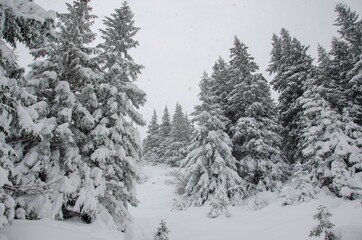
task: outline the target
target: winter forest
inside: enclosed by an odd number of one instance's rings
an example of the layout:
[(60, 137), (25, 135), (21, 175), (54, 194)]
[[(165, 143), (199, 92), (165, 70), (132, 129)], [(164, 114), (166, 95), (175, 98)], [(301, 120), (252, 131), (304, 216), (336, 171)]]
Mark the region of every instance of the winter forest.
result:
[[(305, 45), (285, 27), (271, 36), (268, 72), (271, 82), (267, 79), (241, 37), (236, 35), (228, 48), (230, 57), (215, 59), (211, 72), (200, 70), (198, 103), (190, 113), (185, 111), (180, 100), (171, 112), (165, 101), (163, 113), (154, 110), (151, 121), (144, 120), (141, 107), (146, 103), (147, 93), (139, 87), (138, 78), (147, 67), (134, 60), (132, 53), (143, 42), (138, 42), (136, 36), (141, 28), (135, 22), (135, 16), (128, 1), (119, 2), (119, 7), (102, 19), (104, 27), (95, 32), (93, 25), (98, 16), (94, 15), (89, 0), (76, 0), (66, 3), (66, 12), (60, 13), (45, 9), (32, 0), (0, 0), (0, 240), (43, 239), (59, 235), (60, 239), (96, 240), (105, 239), (143, 240), (202, 239), (300, 239), (359, 240), (362, 235), (362, 21), (360, 14), (344, 3), (336, 3), (334, 25), (339, 29), (327, 47), (319, 45), (317, 58), (309, 54), (309, 46)], [(17, 47), (20, 43), (26, 47), (33, 59), (29, 66), (20, 66)], [(147, 125), (147, 135), (141, 140), (139, 128)], [(278, 93), (278, 99), (272, 98), (272, 90)], [(262, 225), (264, 220), (275, 225)], [(48, 235), (33, 235), (38, 231)], [(95, 43), (97, 34), (101, 42)]]

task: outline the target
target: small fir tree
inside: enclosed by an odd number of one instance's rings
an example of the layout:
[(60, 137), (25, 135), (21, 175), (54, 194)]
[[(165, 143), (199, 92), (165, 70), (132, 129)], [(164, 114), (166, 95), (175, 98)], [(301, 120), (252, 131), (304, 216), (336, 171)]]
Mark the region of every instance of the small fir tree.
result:
[(159, 127), (159, 141), (160, 141), (158, 150), (157, 151), (158, 161), (164, 163), (166, 163), (165, 149), (168, 147), (168, 143), (172, 140), (170, 140), (171, 128), (171, 121), (169, 112), (167, 106), (165, 106), (162, 118), (162, 121)]
[(159, 145), (160, 145), (159, 132), (159, 126), (157, 118), (157, 114), (155, 110), (154, 109), (154, 114), (153, 112), (152, 118), (149, 124), (147, 134), (148, 134), (143, 143), (143, 149), (144, 153), (143, 156), (144, 160), (155, 163), (158, 161), (158, 154), (157, 156)]
[(312, 237), (319, 237), (324, 231), (325, 235), (324, 240), (339, 240), (340, 238), (333, 229), (335, 226), (330, 220), (330, 219), (333, 215), (329, 212), (327, 208), (323, 206), (319, 206), (317, 209), (318, 211), (319, 212), (314, 215), (313, 214), (313, 218), (319, 221), (319, 224), (312, 229), (309, 236)]
[(170, 231), (169, 230), (166, 225), (166, 222), (162, 219), (158, 228), (157, 227), (157, 231), (154, 236), (154, 240), (167, 240), (169, 239), (168, 235)]
[(182, 109), (181, 105), (177, 103), (176, 105), (175, 112), (173, 116), (171, 126), (170, 137), (167, 142), (167, 146), (165, 152), (166, 163), (172, 166), (179, 166), (180, 162), (186, 155), (186, 146), (188, 145), (190, 137), (190, 128), (189, 123)]

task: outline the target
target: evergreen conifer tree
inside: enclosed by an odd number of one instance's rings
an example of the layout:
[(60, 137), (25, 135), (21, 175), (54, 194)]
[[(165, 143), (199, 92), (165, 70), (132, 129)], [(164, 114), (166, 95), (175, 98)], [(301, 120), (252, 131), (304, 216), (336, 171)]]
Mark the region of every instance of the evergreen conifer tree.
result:
[(271, 98), (270, 90), (266, 79), (260, 74), (254, 74), (250, 79), (246, 79), (235, 88), (239, 91), (240, 97), (239, 101), (243, 102), (245, 109), (243, 115), (239, 118), (233, 131), (233, 136), (232, 140), (234, 147), (234, 155), (238, 159), (239, 173), (243, 179), (257, 187), (260, 190), (269, 190), (273, 191), (278, 189), (283, 181), (287, 179), (289, 170), (289, 166), (286, 162), (284, 154), (281, 150), (282, 137), (279, 134), (281, 128), (277, 121), (277, 117), (274, 104)]
[(332, 108), (333, 108), (341, 114), (347, 111), (352, 118), (357, 124), (361, 125), (362, 120), (362, 101), (360, 97), (361, 95), (361, 65), (362, 43), (361, 39), (362, 33), (362, 20), (357, 19), (359, 18), (357, 13), (352, 11), (347, 5), (340, 3), (337, 4), (335, 9), (338, 15), (338, 16), (334, 24), (339, 27), (340, 38), (333, 37), (331, 44), (331, 49), (329, 53), (324, 50), (319, 52), (319, 67), (320, 71), (319, 75), (324, 76), (324, 81), (323, 86), (325, 90), (324, 98), (330, 103)]
[(144, 149), (143, 148), (144, 152), (143, 158), (147, 161), (155, 163), (158, 161), (158, 155), (157, 155), (159, 148), (160, 143), (159, 134), (159, 126), (157, 118), (157, 114), (155, 110), (154, 109), (154, 114), (153, 112), (152, 118), (149, 124), (147, 134), (148, 134), (143, 143)]
[[(231, 90), (227, 96), (228, 100), (228, 115), (226, 116), (230, 121), (231, 126), (230, 129), (231, 134), (230, 137), (233, 138), (233, 129), (240, 117), (245, 117), (246, 105), (251, 103), (242, 101), (244, 97), (244, 92), (240, 89), (244, 83), (252, 81), (253, 76), (258, 69), (258, 67), (254, 60), (247, 51), (248, 47), (243, 43), (235, 36), (234, 42), (234, 46), (230, 50), (229, 72), (230, 78)], [(238, 155), (234, 157), (238, 159)]]
[[(228, 131), (233, 143), (233, 155), (236, 159), (239, 173), (242, 178), (248, 182), (264, 190), (275, 190), (276, 186), (288, 176), (288, 166), (285, 161), (284, 155), (280, 149), (281, 146), (280, 127), (277, 121), (275, 107), (271, 98), (270, 90), (266, 79), (260, 74), (256, 73), (258, 66), (248, 52), (248, 47), (237, 38), (235, 36), (234, 47), (230, 49), (230, 61), (228, 70), (230, 80), (228, 84), (233, 84), (232, 89), (228, 95), (228, 108), (226, 117), (229, 117), (229, 126)], [(216, 96), (218, 92), (213, 92)]]
[[(58, 14), (59, 20), (57, 38), (35, 49), (31, 52), (35, 58), (40, 59), (31, 65), (31, 71), (28, 76), (30, 85), (40, 100), (44, 101), (43, 114), (43, 121), (53, 123), (52, 127), (43, 133), (43, 140), (42, 144), (45, 148), (32, 151), (43, 154), (32, 158), (37, 160), (31, 165), (25, 164), (29, 170), (19, 169), (18, 181), (30, 178), (26, 177), (38, 173), (39, 179), (34, 179), (34, 182), (41, 180), (47, 184), (56, 181), (63, 176), (59, 186), (52, 186), (53, 191), (43, 203), (43, 207), (36, 209), (32, 208), (38, 200), (35, 196), (23, 195), (18, 197), (18, 212), (28, 218), (41, 218), (46, 217), (59, 219), (71, 217), (75, 215), (81, 216), (87, 222), (92, 221), (99, 212), (98, 198), (102, 196), (105, 187), (101, 177), (102, 173), (100, 168), (91, 164), (88, 144), (92, 136), (91, 131), (96, 127), (97, 115), (94, 114), (99, 106), (96, 89), (102, 79), (102, 75), (99, 66), (92, 56), (96, 49), (88, 46), (95, 40), (95, 35), (90, 28), (94, 19), (87, 1), (74, 1), (73, 4), (66, 3), (68, 13)], [(46, 205), (51, 211), (47, 212), (43, 210)]]
[(159, 227), (158, 226), (157, 231), (155, 235), (154, 236), (154, 240), (167, 240), (169, 239), (168, 235), (170, 231), (169, 230), (167, 226), (166, 227), (166, 222), (163, 220), (161, 220)]
[(167, 106), (165, 106), (162, 118), (162, 121), (159, 127), (159, 142), (160, 140), (159, 147), (157, 152), (158, 160), (159, 162), (166, 163), (166, 150), (168, 146), (168, 144), (171, 140), (170, 141), (171, 133), (171, 121), (169, 112)]
[[(223, 58), (219, 57), (219, 58), (215, 63), (212, 70), (213, 70), (211, 77), (213, 79), (212, 90), (212, 91), (220, 104), (223, 114), (227, 119), (231, 119), (233, 114), (232, 109), (230, 109), (228, 96), (232, 91), (234, 87), (233, 82), (230, 81), (230, 73), (228, 64), (227, 64)], [(228, 122), (226, 122), (227, 128), (227, 132), (229, 133), (228, 127)]]
[[(294, 127), (294, 131), (300, 135), (296, 148), (301, 154), (299, 163), (295, 168), (293, 180), (295, 182), (296, 194), (301, 201), (312, 198), (321, 187), (327, 187), (338, 196), (353, 199), (358, 198), (361, 194), (360, 180), (361, 164), (361, 128), (355, 123), (359, 123), (357, 96), (352, 92), (353, 86), (351, 85), (352, 79), (359, 79), (358, 68), (354, 69), (354, 63), (357, 63), (360, 40), (355, 37), (359, 35), (360, 24), (357, 13), (352, 12), (345, 4), (338, 4), (336, 8), (338, 15), (336, 23), (340, 28), (341, 39), (333, 38), (331, 51), (327, 53), (323, 48), (319, 46), (319, 65), (309, 76), (303, 87), (304, 92), (296, 101), (302, 110), (297, 123)], [(351, 70), (355, 73), (355, 78), (351, 77)]]
[[(341, 113), (347, 104), (347, 100), (344, 94), (344, 90), (346, 83), (340, 80), (345, 79), (345, 73), (344, 75), (338, 72), (339, 66), (343, 64), (346, 59), (336, 58), (332, 56), (333, 50), (330, 54), (322, 47), (318, 45), (318, 65), (316, 69), (314, 74), (319, 75), (316, 78), (317, 81), (315, 83), (319, 86), (321, 86), (324, 91), (322, 96), (329, 102), (332, 108)], [(341, 51), (345, 52), (344, 44), (340, 45), (342, 48), (337, 51), (337, 47), (341, 42), (335, 38), (334, 38), (331, 45), (336, 47), (337, 52)]]
[(119, 230), (123, 230), (130, 220), (130, 217), (127, 209), (129, 204), (136, 206), (137, 202), (135, 191), (135, 186), (138, 179), (138, 171), (141, 154), (141, 144), (138, 131), (136, 127), (145, 125), (142, 115), (138, 111), (139, 107), (145, 103), (145, 93), (137, 86), (135, 82), (143, 66), (135, 63), (130, 54), (131, 50), (138, 46), (138, 42), (133, 38), (140, 28), (134, 27), (134, 16), (127, 2), (123, 2), (121, 7), (116, 9), (111, 15), (103, 20), (105, 28), (100, 30), (102, 34), (101, 36), (104, 42), (98, 46), (102, 50), (98, 57), (104, 74), (103, 82), (97, 88), (97, 94), (99, 105), (93, 115), (96, 121), (96, 126), (91, 132), (91, 140), (87, 146), (88, 152), (91, 153), (90, 158), (92, 166), (102, 169), (102, 179), (105, 185), (104, 195), (98, 199), (100, 203), (106, 209), (106, 213), (111, 215)]
[(55, 15), (53, 11), (46, 11), (31, 1), (22, 0), (18, 1), (10, 1), (2, 2), (0, 9), (0, 120), (0, 229), (14, 218), (15, 198), (18, 193), (24, 191), (30, 191), (29, 186), (21, 185), (13, 178), (16, 173), (16, 165), (24, 163), (23, 153), (33, 146), (38, 148), (42, 148), (39, 143), (42, 139), (41, 134), (43, 123), (38, 123), (38, 107), (36, 97), (29, 93), (25, 87), (27, 84), (23, 76), (24, 70), (17, 63), (17, 58), (11, 47), (16, 47), (16, 42), (21, 42), (29, 48), (34, 48), (46, 41), (46, 38), (52, 34)]
[(220, 106), (210, 93), (210, 79), (205, 73), (200, 84), (201, 91), (200, 96), (201, 105), (197, 106), (193, 115), (198, 126), (196, 128), (193, 133), (191, 143), (188, 148), (188, 154), (181, 164), (185, 171), (185, 178), (189, 180), (186, 186), (184, 197), (189, 205), (201, 206), (209, 202), (212, 206), (212, 210), (211, 214), (214, 216), (216, 211), (217, 215), (223, 212), (227, 212), (226, 206), (240, 199), (240, 188), (241, 180), (237, 173), (236, 166), (236, 161), (232, 154), (232, 144), (230, 139), (225, 130), (224, 121)]
[[(357, 57), (361, 54), (362, 48), (362, 22), (359, 18), (357, 12), (351, 10), (351, 8), (345, 4), (339, 2), (336, 6), (335, 11), (337, 12), (338, 16), (334, 24), (339, 27), (338, 32), (344, 40), (348, 42), (354, 55)], [(356, 60), (358, 59), (353, 59)]]
[(331, 43), (331, 49), (328, 55), (325, 53), (319, 52), (319, 62), (318, 69), (320, 69), (319, 75), (324, 77), (324, 83), (323, 85), (326, 91), (325, 98), (330, 102), (332, 107), (341, 114), (348, 109), (349, 103), (349, 98), (346, 91), (348, 84), (348, 74), (349, 70), (353, 68), (352, 57), (348, 45), (344, 40), (338, 39), (334, 37)]
[(362, 149), (362, 145), (360, 141), (362, 134), (361, 128), (347, 115), (343, 116), (331, 108), (328, 102), (322, 98), (320, 92), (324, 92), (322, 88), (316, 86), (313, 79), (307, 81), (305, 94), (298, 99), (303, 108), (303, 112), (300, 122), (301, 141), (298, 146), (304, 156), (299, 167), (304, 173), (299, 180), (299, 184), (298, 188), (318, 188), (313, 193), (323, 186), (327, 187), (338, 196), (353, 199), (358, 198), (362, 193), (361, 183)]
[(339, 27), (338, 31), (342, 38), (340, 41), (345, 43), (347, 51), (342, 54), (338, 54), (337, 56), (345, 57), (347, 61), (348, 65), (341, 65), (346, 67), (338, 69), (340, 73), (344, 73), (346, 78), (345, 80), (346, 84), (344, 94), (348, 101), (347, 109), (349, 114), (357, 124), (362, 125), (362, 52), (362, 21), (357, 13), (351, 10), (347, 5), (340, 3), (336, 5), (335, 11), (337, 12), (338, 16), (334, 24)]
[(313, 71), (312, 59), (306, 52), (309, 48), (302, 45), (296, 38), (292, 38), (286, 29), (282, 29), (279, 36), (274, 34), (272, 39), (273, 43), (273, 48), (271, 54), (271, 61), (267, 70), (271, 73), (275, 73), (275, 76), (271, 83), (274, 89), (280, 93), (279, 98), (279, 102), (277, 108), (279, 115), (279, 120), (283, 129), (282, 133), (284, 150), (288, 160), (292, 163), (297, 162), (301, 154), (297, 147), (300, 135), (297, 131), (298, 127), (299, 118), (301, 114), (301, 108), (296, 100), (303, 94), (303, 85), (308, 78), (309, 74)]
[(312, 229), (309, 236), (312, 237), (317, 237), (321, 235), (324, 230), (325, 235), (324, 240), (338, 240), (340, 239), (333, 229), (336, 226), (330, 221), (330, 217), (334, 216), (333, 215), (324, 206), (319, 206), (318, 209), (318, 213), (317, 213), (312, 217), (320, 222), (319, 223), (319, 224)]
[(181, 105), (177, 103), (175, 108), (175, 112), (172, 118), (170, 137), (167, 143), (167, 148), (165, 149), (166, 153), (165, 152), (166, 163), (172, 166), (179, 166), (180, 162), (186, 155), (186, 146), (188, 145), (190, 136), (190, 128), (189, 123), (182, 109)]

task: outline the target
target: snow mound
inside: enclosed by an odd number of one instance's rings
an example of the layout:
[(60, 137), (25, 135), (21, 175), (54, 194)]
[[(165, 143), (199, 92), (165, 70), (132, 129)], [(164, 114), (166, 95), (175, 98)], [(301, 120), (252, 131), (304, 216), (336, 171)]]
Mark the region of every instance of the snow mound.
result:
[(24, 240), (26, 239), (47, 240), (51, 239), (54, 240), (119, 240), (123, 239), (123, 233), (116, 231), (111, 231), (99, 225), (95, 224), (85, 224), (73, 221), (61, 221), (47, 220), (34, 220), (30, 221), (26, 220), (16, 220), (10, 225), (4, 228), (2, 235), (0, 235), (0, 240)]

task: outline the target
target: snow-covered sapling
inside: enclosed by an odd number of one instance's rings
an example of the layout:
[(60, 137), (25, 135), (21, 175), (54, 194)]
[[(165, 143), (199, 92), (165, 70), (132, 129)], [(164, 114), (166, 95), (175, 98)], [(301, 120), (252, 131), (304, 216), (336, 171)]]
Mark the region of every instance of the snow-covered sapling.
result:
[(212, 218), (216, 218), (223, 214), (227, 217), (230, 217), (230, 213), (228, 211), (227, 207), (229, 204), (229, 202), (227, 198), (225, 198), (226, 192), (226, 191), (221, 185), (215, 192), (211, 200), (210, 199), (210, 204), (211, 208), (207, 215), (207, 217)]
[(168, 236), (169, 231), (166, 225), (166, 222), (162, 219), (155, 235), (154, 236), (154, 240), (167, 240), (169, 239)]
[(312, 237), (317, 237), (321, 235), (324, 231), (325, 235), (324, 240), (340, 240), (339, 236), (338, 236), (334, 230), (335, 225), (329, 220), (332, 215), (326, 207), (320, 205), (317, 209), (318, 209), (318, 212), (312, 217), (320, 222), (319, 223), (319, 224), (312, 229), (309, 236)]

